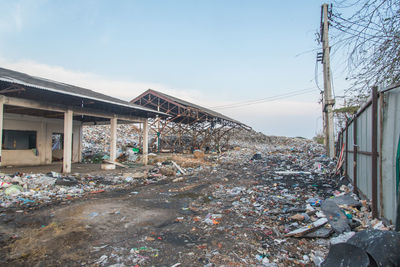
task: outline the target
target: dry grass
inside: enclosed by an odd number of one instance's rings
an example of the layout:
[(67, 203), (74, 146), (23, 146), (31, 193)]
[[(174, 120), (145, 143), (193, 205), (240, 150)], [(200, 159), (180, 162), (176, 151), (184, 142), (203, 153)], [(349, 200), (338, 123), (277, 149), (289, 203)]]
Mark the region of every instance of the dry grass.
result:
[[(25, 230), (21, 238), (10, 244), (8, 248), (10, 252), (8, 256), (8, 261), (15, 262), (25, 261), (28, 257), (30, 261), (35, 261), (40, 262), (49, 256), (62, 261), (68, 260), (72, 261), (83, 260), (85, 256), (78, 252), (80, 247), (84, 247), (91, 235), (87, 228), (85, 228), (83, 224), (72, 219), (61, 223), (53, 222), (46, 226), (35, 229), (29, 229)], [(68, 214), (73, 217), (80, 210), (76, 210), (72, 214)]]

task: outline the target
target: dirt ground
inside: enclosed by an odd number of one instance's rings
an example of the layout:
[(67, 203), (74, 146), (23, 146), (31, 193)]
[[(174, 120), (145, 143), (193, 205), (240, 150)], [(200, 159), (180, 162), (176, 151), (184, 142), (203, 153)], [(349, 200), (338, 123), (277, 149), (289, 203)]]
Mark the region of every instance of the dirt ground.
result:
[[(281, 169), (285, 165), (300, 168), (299, 156), (303, 151), (290, 151), (283, 154), (270, 154), (268, 159), (252, 162), (248, 154), (243, 160), (232, 160), (200, 169), (192, 175), (184, 176), (183, 181), (172, 182), (173, 178), (156, 183), (96, 194), (74, 200), (68, 200), (33, 209), (11, 210), (4, 212), (0, 215), (0, 265), (7, 266), (219, 266), (261, 266), (263, 258), (276, 263), (268, 266), (280, 266), (313, 265), (305, 256), (318, 249), (326, 253), (328, 241), (319, 239), (291, 238), (283, 238), (291, 222), (286, 214), (295, 211), (311, 195), (325, 196), (337, 185), (335, 179), (303, 176), (275, 177), (274, 170)], [(314, 157), (306, 154), (306, 159)]]

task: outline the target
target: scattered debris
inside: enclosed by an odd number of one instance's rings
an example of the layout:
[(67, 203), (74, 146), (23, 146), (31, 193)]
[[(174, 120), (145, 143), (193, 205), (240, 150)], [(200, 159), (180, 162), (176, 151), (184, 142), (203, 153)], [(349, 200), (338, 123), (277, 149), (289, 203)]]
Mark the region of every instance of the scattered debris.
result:
[(370, 259), (365, 251), (358, 247), (347, 243), (337, 243), (339, 244), (332, 245), (330, 249), (327, 257), (321, 264), (322, 267), (347, 266), (362, 267), (375, 266), (377, 265), (371, 262), (370, 263)]
[(378, 266), (400, 266), (400, 255), (399, 251), (400, 245), (400, 233), (393, 231), (385, 231), (369, 229), (357, 233), (346, 242), (349, 244), (351, 244), (360, 248), (366, 252), (374, 259)]
[(187, 173), (178, 165), (176, 165), (178, 164), (173, 161), (170, 162), (175, 166), (173, 167), (175, 167), (184, 175)]
[(297, 237), (301, 237), (308, 233), (313, 231), (317, 229), (327, 223), (329, 221), (325, 218), (322, 218), (308, 225), (290, 232), (285, 235), (286, 237), (290, 237), (292, 236)]
[(102, 160), (107, 163), (116, 165), (120, 167), (127, 168), (129, 167), (125, 165), (114, 161), (106, 160)]
[[(0, 223), (4, 231), (0, 235), (5, 257), (0, 260), (3, 265), (56, 265), (139, 266), (302, 266), (336, 264), (339, 257), (351, 256), (345, 260), (361, 265), (371, 263), (368, 255), (371, 248), (381, 253), (378, 248), (370, 245), (362, 246), (351, 240), (368, 229), (390, 230), (394, 228), (378, 220), (372, 220), (368, 201), (359, 200), (352, 192), (351, 184), (340, 176), (335, 174), (336, 163), (325, 156), (323, 147), (308, 140), (299, 138), (269, 137), (251, 132), (232, 139), (230, 144), (231, 150), (218, 154), (195, 149), (194, 154), (149, 154), (150, 167), (136, 166), (132, 162), (139, 151), (133, 151), (138, 141), (138, 136), (126, 126), (121, 126), (127, 139), (118, 139), (119, 159), (127, 168), (114, 170), (109, 172), (64, 175), (55, 172), (44, 174), (28, 174), (24, 173), (0, 174)], [(99, 130), (99, 136), (92, 135), (85, 145), (85, 161), (107, 162), (107, 148), (100, 145), (108, 136)], [(391, 240), (393, 247), (388, 242), (375, 244), (389, 249), (398, 247), (396, 238), (385, 234), (383, 240)], [(351, 251), (365, 253), (367, 258), (352, 259)], [(15, 190), (14, 194), (5, 194), (6, 190)], [(349, 250), (343, 251), (343, 245)]]
[(328, 200), (323, 201), (321, 205), (322, 210), (326, 216), (330, 224), (335, 231), (336, 233), (340, 234), (351, 231), (351, 229), (348, 222), (348, 219), (345, 214), (336, 204), (334, 200), (330, 199), (326, 199)]

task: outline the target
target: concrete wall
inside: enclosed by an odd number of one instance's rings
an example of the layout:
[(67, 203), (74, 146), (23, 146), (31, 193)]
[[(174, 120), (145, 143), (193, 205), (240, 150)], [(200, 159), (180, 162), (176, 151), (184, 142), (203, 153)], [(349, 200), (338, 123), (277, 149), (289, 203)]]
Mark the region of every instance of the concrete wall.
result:
[[(36, 141), (37, 139), (37, 153), (33, 150), (2, 150), (2, 166), (14, 166), (33, 165), (50, 164), (52, 161), (52, 133), (63, 133), (64, 129), (64, 121), (61, 119), (50, 119), (39, 117), (6, 113), (4, 115), (3, 130), (10, 130), (37, 131)], [(81, 158), (80, 152), (81, 142), (81, 130), (82, 126), (80, 121), (73, 121), (73, 147), (72, 162), (78, 162)]]

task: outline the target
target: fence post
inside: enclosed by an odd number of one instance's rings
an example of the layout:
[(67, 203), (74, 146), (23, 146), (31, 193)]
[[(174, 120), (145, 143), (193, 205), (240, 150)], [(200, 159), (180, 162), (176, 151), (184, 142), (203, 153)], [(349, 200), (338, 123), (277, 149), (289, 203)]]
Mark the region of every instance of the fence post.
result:
[(378, 109), (377, 88), (375, 85), (372, 89), (372, 143), (371, 169), (372, 187), (372, 214), (373, 218), (377, 218), (378, 217), (377, 188), (377, 158), (378, 160), (377, 153), (377, 115)]
[(346, 132), (346, 136), (345, 143), (346, 141), (345, 160), (345, 166), (346, 164), (345, 171), (345, 176), (349, 175), (348, 174), (348, 126), (349, 128), (348, 120), (346, 120), (346, 127), (345, 125)]
[(358, 151), (357, 140), (357, 115), (356, 115), (353, 120), (353, 162), (353, 192), (357, 194), (358, 190), (357, 185), (357, 155)]

